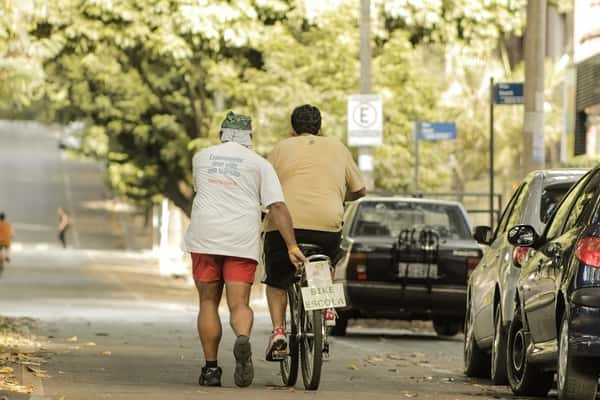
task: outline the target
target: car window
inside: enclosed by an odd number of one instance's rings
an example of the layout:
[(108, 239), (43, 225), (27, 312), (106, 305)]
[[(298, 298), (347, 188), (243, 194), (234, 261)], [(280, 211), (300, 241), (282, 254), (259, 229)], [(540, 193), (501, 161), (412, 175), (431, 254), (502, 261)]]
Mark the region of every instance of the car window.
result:
[(387, 201), (363, 201), (358, 208), (352, 230), (352, 236), (369, 236), (396, 237), (404, 230), (415, 230), (431, 229), (437, 231), (441, 238), (452, 239), (470, 239), (471, 235), (463, 212), (458, 206), (450, 204), (427, 203), (415, 201)]
[(569, 216), (570, 210), (578, 195), (587, 182), (589, 177), (586, 175), (568, 192), (559, 205), (556, 211), (553, 215), (545, 233), (546, 240), (553, 240), (561, 234)]
[(508, 228), (509, 228), (520, 223), (520, 218), (523, 212), (523, 209), (526, 205), (526, 201), (528, 197), (528, 193), (532, 185), (531, 181), (524, 185), (515, 203), (514, 207), (508, 220)]
[(595, 202), (597, 189), (600, 184), (600, 173), (596, 173), (588, 182), (577, 198), (569, 214), (564, 230), (565, 232), (586, 222), (592, 212)]
[(511, 199), (505, 208), (497, 228), (494, 238), (496, 238), (500, 235), (502, 235), (506, 232), (508, 225), (509, 220), (513, 213), (514, 206), (517, 200), (524, 191), (523, 191), (525, 184), (521, 184), (514, 193)]
[(555, 210), (562, 199), (566, 194), (571, 187), (572, 187), (573, 183), (565, 184), (554, 185), (548, 186), (543, 189), (542, 195), (540, 201), (540, 221), (546, 224), (549, 220)]

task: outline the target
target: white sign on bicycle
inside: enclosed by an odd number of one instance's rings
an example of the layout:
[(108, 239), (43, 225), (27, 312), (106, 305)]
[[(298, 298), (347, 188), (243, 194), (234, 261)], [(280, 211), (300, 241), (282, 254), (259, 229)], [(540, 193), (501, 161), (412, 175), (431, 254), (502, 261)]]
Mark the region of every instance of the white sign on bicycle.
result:
[(342, 283), (333, 284), (331, 276), (330, 265), (328, 261), (318, 261), (314, 262), (306, 262), (305, 267), (308, 285), (308, 287), (302, 287), (302, 296), (305, 310), (310, 311), (331, 308), (342, 307), (346, 306), (346, 302)]
[(346, 306), (346, 301), (343, 286), (340, 282), (326, 287), (302, 287), (302, 296), (305, 310), (309, 311), (314, 310), (342, 307)]

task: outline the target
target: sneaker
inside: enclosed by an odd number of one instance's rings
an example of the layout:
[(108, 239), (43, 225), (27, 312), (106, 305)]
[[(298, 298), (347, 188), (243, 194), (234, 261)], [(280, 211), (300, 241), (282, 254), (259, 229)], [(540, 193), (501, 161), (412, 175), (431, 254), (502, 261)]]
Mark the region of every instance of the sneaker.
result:
[(221, 381), (222, 369), (219, 367), (213, 368), (203, 367), (199, 379), (199, 385), (204, 386), (221, 387)]
[(276, 328), (273, 332), (268, 345), (266, 355), (266, 361), (282, 361), (287, 357), (288, 353), (288, 344), (286, 332), (283, 328)]
[(236, 365), (234, 375), (234, 382), (239, 387), (247, 387), (252, 383), (254, 376), (251, 347), (248, 336), (241, 336), (236, 339), (233, 351), (236, 362)]
[(329, 310), (328, 308), (325, 314), (325, 326), (332, 327), (336, 325), (336, 321), (337, 315), (335, 309), (331, 308)]

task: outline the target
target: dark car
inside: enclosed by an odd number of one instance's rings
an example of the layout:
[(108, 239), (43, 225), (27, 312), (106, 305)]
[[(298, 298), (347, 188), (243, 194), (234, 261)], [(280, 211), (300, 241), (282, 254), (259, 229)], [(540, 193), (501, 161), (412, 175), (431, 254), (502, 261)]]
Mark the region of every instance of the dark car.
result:
[(531, 225), (539, 232), (543, 231), (547, 222), (566, 193), (587, 171), (582, 169), (569, 170), (568, 169), (536, 171), (529, 174), (515, 192), (505, 209), (495, 232), (489, 227), (475, 227), (476, 238), (480, 244), (489, 246), (477, 268), (473, 271), (469, 284), (464, 349), (464, 371), (467, 376), (490, 377), (495, 384), (507, 384), (505, 363), (506, 345), (506, 332), (513, 316), (513, 302), (521, 259), (526, 255), (525, 249), (516, 248), (508, 242), (506, 233), (509, 227), (521, 224)]
[(514, 316), (508, 332), (507, 355), (507, 370), (511, 388), (515, 394), (545, 396), (553, 384), (554, 372), (557, 371), (558, 399), (595, 399), (600, 368), (600, 166), (584, 176), (566, 195), (541, 236), (531, 225), (517, 225), (508, 231), (508, 240), (512, 245), (529, 249), (529, 260), (523, 264), (519, 275), (514, 303)]
[(376, 198), (366, 197), (350, 205), (345, 215), (342, 242), (343, 257), (336, 265), (335, 280), (344, 284), (348, 306), (340, 312), (332, 334), (344, 336), (349, 318), (378, 318), (412, 320), (432, 320), (437, 334), (451, 336), (460, 331), (464, 320), (467, 278), (482, 256), (480, 246), (472, 239), (470, 226), (464, 209), (460, 203), (410, 198), (388, 197)]

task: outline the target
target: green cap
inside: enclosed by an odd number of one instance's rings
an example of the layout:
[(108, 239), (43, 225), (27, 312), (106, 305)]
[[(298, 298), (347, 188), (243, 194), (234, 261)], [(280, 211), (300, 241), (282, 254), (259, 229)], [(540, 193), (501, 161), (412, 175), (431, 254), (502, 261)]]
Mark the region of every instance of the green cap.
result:
[(246, 131), (252, 131), (252, 121), (251, 117), (245, 115), (237, 114), (231, 111), (229, 111), (226, 116), (221, 125), (221, 129), (230, 129)]

